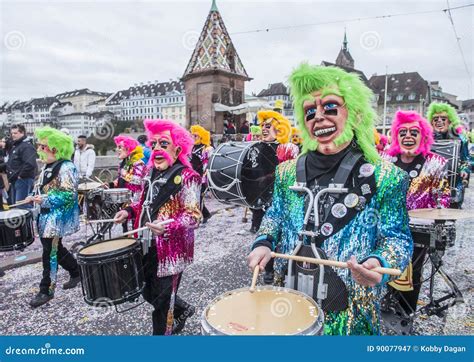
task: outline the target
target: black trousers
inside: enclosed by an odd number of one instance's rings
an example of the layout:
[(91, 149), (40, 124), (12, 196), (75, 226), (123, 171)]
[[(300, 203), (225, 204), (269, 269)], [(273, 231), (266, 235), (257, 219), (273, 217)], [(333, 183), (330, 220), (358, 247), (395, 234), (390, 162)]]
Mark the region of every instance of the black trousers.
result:
[(202, 185), (201, 188), (201, 195), (200, 193), (201, 201), (201, 208), (202, 214), (204, 219), (208, 219), (211, 215), (204, 203), (205, 193), (205, 192), (207, 188), (205, 185)]
[(187, 307), (187, 303), (177, 296), (177, 293), (181, 279), (182, 273), (164, 277), (157, 277), (156, 245), (152, 245), (148, 252), (144, 258), (144, 264), (145, 284), (143, 292), (144, 299), (154, 307), (152, 314), (153, 335), (170, 335), (172, 332), (173, 320), (179, 318), (185, 311)]
[(43, 248), (42, 256), (43, 270), (43, 275), (40, 284), (40, 292), (46, 294), (54, 294), (57, 279), (58, 265), (59, 265), (67, 271), (69, 272), (71, 278), (79, 277), (80, 274), (78, 265), (76, 260), (73, 256), (62, 244), (62, 238), (58, 238), (57, 243), (53, 242), (53, 238), (40, 238)]
[(251, 209), (252, 213), (252, 228), (254, 228), (258, 231), (262, 222), (265, 212), (263, 209)]

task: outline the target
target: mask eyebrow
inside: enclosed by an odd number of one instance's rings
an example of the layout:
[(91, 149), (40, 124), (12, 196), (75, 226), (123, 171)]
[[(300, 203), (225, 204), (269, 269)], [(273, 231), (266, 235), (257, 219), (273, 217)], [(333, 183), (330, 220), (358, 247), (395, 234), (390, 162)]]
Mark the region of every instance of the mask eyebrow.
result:
[(342, 94), (340, 93), (338, 89), (332, 88), (326, 88), (321, 91), (321, 98), (323, 98), (329, 95), (334, 95), (343, 98)]

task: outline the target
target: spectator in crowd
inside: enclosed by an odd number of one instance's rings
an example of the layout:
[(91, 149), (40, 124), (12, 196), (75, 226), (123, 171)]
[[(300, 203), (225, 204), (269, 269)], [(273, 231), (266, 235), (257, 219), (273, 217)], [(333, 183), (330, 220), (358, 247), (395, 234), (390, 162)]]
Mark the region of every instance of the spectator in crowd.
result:
[(234, 125), (233, 123), (229, 121), (227, 127), (226, 131), (225, 129), (225, 134), (234, 135), (236, 134), (236, 130)]
[(74, 155), (74, 163), (77, 169), (80, 178), (90, 178), (92, 175), (95, 166), (96, 154), (94, 150), (94, 146), (86, 142), (87, 137), (83, 135), (79, 135), (77, 141), (77, 146)]
[[(11, 127), (10, 132), (12, 140), (12, 146), (8, 155), (7, 168), (8, 180), (10, 184), (9, 199), (9, 204), (14, 204), (23, 200), (30, 194), (33, 188), (34, 180), (37, 173), (37, 154), (35, 148), (32, 143), (31, 139), (27, 138), (26, 131), (24, 125), (18, 124)], [(27, 208), (32, 206), (31, 205), (23, 205), (19, 207)]]
[(137, 140), (142, 148), (143, 148), (143, 152), (144, 156), (142, 159), (142, 160), (146, 166), (147, 165), (151, 154), (151, 149), (146, 144), (147, 140), (147, 136), (145, 135), (142, 135), (138, 136)]
[(243, 134), (248, 134), (250, 133), (249, 122), (247, 121), (246, 120), (240, 128), (240, 133)]
[(7, 139), (3, 138), (1, 139), (0, 140), (0, 211), (4, 211), (3, 202), (6, 201), (5, 192), (8, 187), (8, 183), (6, 171), (7, 167), (6, 162), (7, 151), (6, 146), (7, 148), (6, 140)]

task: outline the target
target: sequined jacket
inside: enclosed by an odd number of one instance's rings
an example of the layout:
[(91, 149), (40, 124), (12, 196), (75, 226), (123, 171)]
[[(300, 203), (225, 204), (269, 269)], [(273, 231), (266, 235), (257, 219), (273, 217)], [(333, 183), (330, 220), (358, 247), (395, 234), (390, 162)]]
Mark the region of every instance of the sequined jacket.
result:
[[(408, 183), (407, 174), (389, 162), (381, 160), (376, 163), (374, 172), (377, 191), (362, 211), (358, 212), (352, 220), (339, 231), (326, 239), (321, 246), (330, 259), (346, 262), (353, 255), (360, 261), (375, 256), (384, 267), (389, 267), (405, 270), (412, 255), (413, 243), (408, 224), (408, 216), (405, 202)], [(257, 240), (262, 237), (273, 240), (271, 247), (279, 252), (290, 254), (298, 243), (298, 232), (303, 228), (304, 214), (304, 195), (288, 189), (296, 182), (296, 159), (281, 164), (277, 167), (272, 204), (264, 216)], [(349, 297), (349, 307), (343, 312), (331, 312), (326, 314), (325, 334), (351, 335), (356, 334), (380, 334), (380, 302), (386, 291), (386, 283), (390, 280), (386, 274), (381, 283), (373, 288), (359, 285), (352, 278), (348, 269), (337, 268), (335, 270), (347, 286)], [(277, 273), (283, 274), (286, 264), (282, 259), (275, 259), (275, 269)]]
[[(415, 170), (409, 173), (410, 182), (407, 194), (407, 210), (426, 208), (437, 208), (437, 196), (434, 191), (439, 192), (439, 201), (442, 208), (449, 208), (450, 202), (451, 194), (447, 177), (447, 160), (439, 155), (432, 153), (427, 153), (424, 163), (420, 170)], [(390, 162), (397, 162), (397, 156), (391, 156), (386, 153), (382, 153), (381, 157)]]
[[(194, 231), (199, 225), (202, 216), (199, 204), (200, 198), (201, 179), (197, 173), (190, 168), (186, 168), (181, 172), (182, 182), (182, 188), (165, 203), (159, 210), (156, 220), (161, 221), (174, 218), (174, 222), (166, 225), (164, 234), (153, 237), (157, 250), (157, 261), (158, 265), (157, 272), (157, 277), (164, 277), (177, 274), (182, 272), (193, 262), (194, 250)], [(140, 201), (131, 205), (135, 219), (135, 227), (138, 227), (139, 219), (142, 210), (142, 206), (146, 196), (143, 191)]]
[(143, 179), (146, 174), (146, 166), (142, 160), (139, 160), (131, 164), (126, 164), (120, 167), (118, 172), (119, 178), (117, 187), (122, 187), (126, 188), (132, 192), (132, 202), (137, 202), (140, 198), (141, 193), (143, 189)]
[(76, 168), (72, 162), (64, 160), (57, 175), (43, 187), (42, 193), (46, 195), (40, 206), (40, 214), (37, 221), (39, 236), (45, 238), (52, 238), (56, 236), (63, 237), (74, 233), (79, 230), (79, 216), (78, 195), (77, 191), (78, 183), (78, 173)]

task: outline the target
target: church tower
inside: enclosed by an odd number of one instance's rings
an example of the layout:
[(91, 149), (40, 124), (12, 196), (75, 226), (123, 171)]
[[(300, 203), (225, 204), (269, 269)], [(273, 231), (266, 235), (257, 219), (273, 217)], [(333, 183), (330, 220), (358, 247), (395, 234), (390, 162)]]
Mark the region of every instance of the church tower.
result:
[(351, 55), (349, 51), (347, 46), (348, 44), (346, 32), (345, 30), (344, 34), (344, 38), (342, 47), (336, 59), (336, 65), (349, 68), (354, 68), (354, 60)]
[[(251, 80), (247, 73), (233, 44), (214, 0), (211, 8), (193, 53), (182, 78), (184, 83), (186, 98), (186, 121), (188, 127), (193, 124), (199, 124), (207, 129), (216, 133), (223, 133), (224, 117), (229, 116), (225, 112), (215, 111), (215, 104), (219, 103), (228, 106), (235, 106), (244, 102), (245, 90), (245, 81)], [(240, 121), (246, 119), (244, 114), (233, 118), (237, 127)]]

